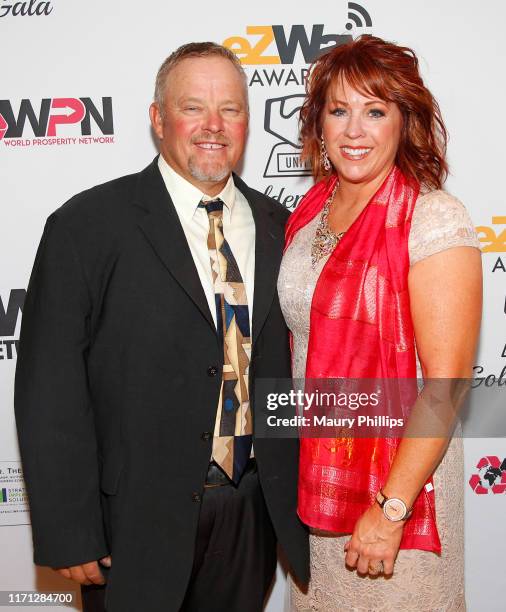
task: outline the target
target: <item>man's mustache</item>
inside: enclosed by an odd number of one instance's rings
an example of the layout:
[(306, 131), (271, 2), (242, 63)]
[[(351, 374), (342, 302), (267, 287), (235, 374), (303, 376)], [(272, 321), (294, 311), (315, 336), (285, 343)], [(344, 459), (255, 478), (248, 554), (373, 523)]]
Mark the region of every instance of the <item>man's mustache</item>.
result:
[(200, 134), (202, 135), (192, 136), (190, 143), (195, 144), (200, 142), (204, 142), (216, 144), (229, 145), (231, 141), (227, 138), (222, 136), (220, 137), (214, 136), (210, 136), (206, 134)]

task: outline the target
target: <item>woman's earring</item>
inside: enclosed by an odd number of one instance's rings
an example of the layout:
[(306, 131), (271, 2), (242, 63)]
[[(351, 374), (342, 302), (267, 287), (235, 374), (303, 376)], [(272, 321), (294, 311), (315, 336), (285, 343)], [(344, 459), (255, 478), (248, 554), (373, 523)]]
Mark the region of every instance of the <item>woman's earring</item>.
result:
[(323, 137), (323, 133), (321, 136), (320, 153), (320, 155), (321, 163), (325, 171), (328, 172), (331, 170), (332, 166), (326, 150), (325, 143)]

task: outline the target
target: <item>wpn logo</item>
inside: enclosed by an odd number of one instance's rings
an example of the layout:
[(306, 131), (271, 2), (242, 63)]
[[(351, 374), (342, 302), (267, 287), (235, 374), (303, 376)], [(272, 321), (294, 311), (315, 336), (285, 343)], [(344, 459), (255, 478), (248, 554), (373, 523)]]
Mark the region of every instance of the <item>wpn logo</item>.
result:
[(6, 308), (0, 295), (0, 361), (14, 359), (17, 355), (19, 339), (15, 337), (18, 325), (23, 308), (26, 295), (26, 289), (12, 289), (9, 295)]
[[(0, 100), (0, 138), (6, 146), (13, 148), (18, 147), (87, 144), (114, 144), (114, 128), (112, 102), (112, 97), (101, 97), (101, 103), (95, 102), (89, 97), (73, 98), (66, 98), (45, 98), (41, 100), (40, 104), (36, 105), (28, 99), (22, 99), (16, 113), (10, 100)], [(33, 133), (33, 138), (27, 138), (25, 133), (28, 128)]]
[(476, 466), (478, 472), (470, 477), (469, 483), (474, 492), (479, 495), (494, 494), (506, 494), (506, 458), (501, 461), (497, 456), (487, 456), (480, 459)]
[[(271, 66), (271, 69), (255, 69), (249, 77), (249, 85), (272, 86), (304, 85), (308, 70), (308, 65), (315, 61), (320, 55), (335, 47), (350, 41), (353, 37), (366, 32), (372, 27), (372, 18), (363, 6), (350, 1), (347, 5), (347, 21), (340, 27), (333, 26), (331, 33), (327, 32), (325, 24), (315, 24), (308, 26), (303, 24), (285, 25), (247, 25), (245, 35), (235, 35), (227, 38), (221, 43), (235, 53), (245, 67), (252, 66)], [(301, 69), (295, 70), (289, 66), (301, 65)], [(275, 68), (281, 64), (284, 68)]]
[(300, 154), (301, 148), (298, 132), (299, 113), (305, 96), (301, 94), (295, 94), (266, 100), (265, 104), (264, 127), (265, 131), (276, 137), (279, 141), (271, 150), (264, 173), (263, 177), (309, 176), (311, 172), (310, 166), (302, 161)]
[(48, 16), (52, 13), (53, 9), (52, 3), (49, 1), (45, 1), (35, 0), (12, 2), (8, 0), (1, 0), (0, 5), (0, 18), (9, 16), (18, 17)]

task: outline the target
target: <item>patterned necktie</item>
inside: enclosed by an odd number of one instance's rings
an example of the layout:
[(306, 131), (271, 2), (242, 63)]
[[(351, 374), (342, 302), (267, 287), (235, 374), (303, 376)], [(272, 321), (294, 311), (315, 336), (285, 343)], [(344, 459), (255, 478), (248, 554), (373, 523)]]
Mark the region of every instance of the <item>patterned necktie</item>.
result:
[(234, 483), (238, 483), (250, 456), (252, 444), (252, 419), (249, 398), (248, 380), (251, 351), (251, 341), (248, 304), (245, 287), (235, 258), (223, 234), (223, 202), (218, 199), (198, 204), (208, 213), (209, 223), (208, 245), (214, 288), (217, 319), (217, 331), (223, 344), (224, 358), (222, 381), (214, 432), (212, 455), (214, 461), (218, 464)]

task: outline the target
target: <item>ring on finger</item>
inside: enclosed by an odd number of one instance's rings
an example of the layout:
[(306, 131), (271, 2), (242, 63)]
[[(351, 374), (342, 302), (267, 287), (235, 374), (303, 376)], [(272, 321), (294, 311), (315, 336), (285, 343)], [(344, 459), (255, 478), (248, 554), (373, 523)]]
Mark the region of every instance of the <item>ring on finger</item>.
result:
[(384, 572), (384, 568), (383, 561), (380, 561), (373, 565), (370, 562), (369, 565), (368, 570), (369, 574), (373, 575), (377, 575)]

